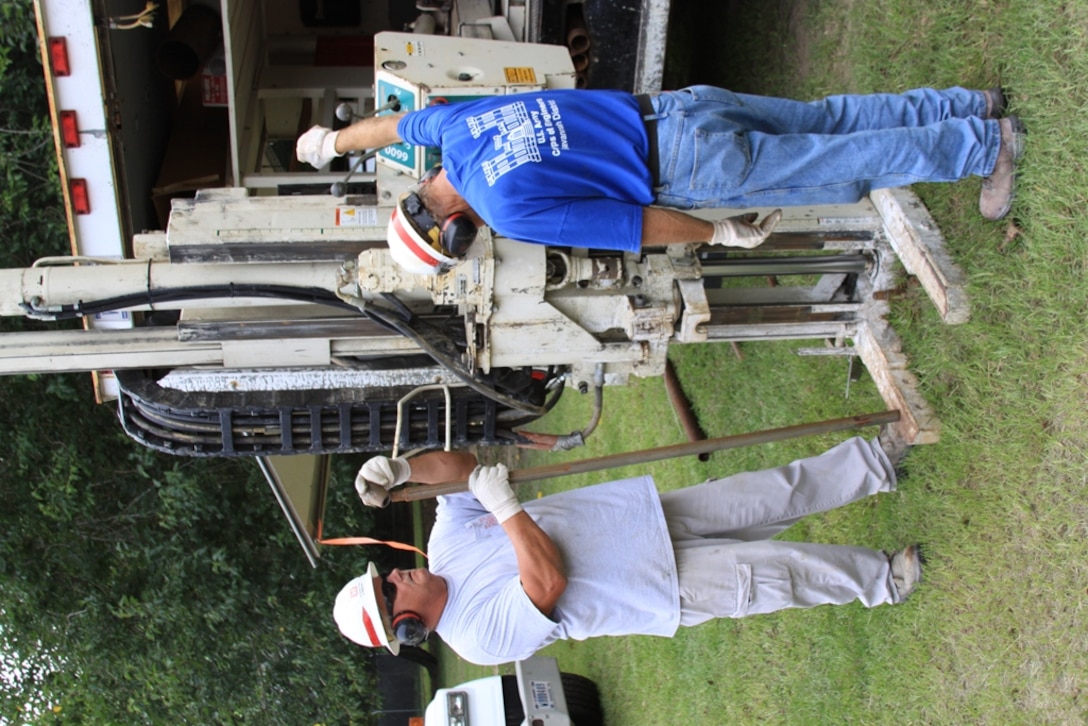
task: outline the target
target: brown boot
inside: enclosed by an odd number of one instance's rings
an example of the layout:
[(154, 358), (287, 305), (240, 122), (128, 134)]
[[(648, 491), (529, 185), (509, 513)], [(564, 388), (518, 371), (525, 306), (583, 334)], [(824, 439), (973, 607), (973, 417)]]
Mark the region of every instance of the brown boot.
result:
[(923, 560), (920, 547), (917, 543), (890, 555), (889, 559), (894, 583), (900, 602), (904, 601), (914, 590), (922, 576), (922, 568)]
[(878, 443), (888, 458), (891, 465), (898, 475), (900, 466), (905, 458), (912, 448), (910, 444), (906, 443), (890, 425), (883, 425), (880, 430), (878, 437)]
[(1015, 115), (998, 120), (1001, 132), (1001, 142), (997, 160), (991, 175), (983, 179), (979, 203), (980, 214), (987, 219), (998, 220), (1008, 215), (1015, 196), (1016, 176), (1015, 171), (1016, 163), (1022, 155), (1025, 140), (1024, 127)]
[(986, 106), (983, 119), (998, 119), (1004, 116), (1007, 105), (1007, 98), (1002, 88), (998, 86), (988, 89), (982, 91), (986, 102)]

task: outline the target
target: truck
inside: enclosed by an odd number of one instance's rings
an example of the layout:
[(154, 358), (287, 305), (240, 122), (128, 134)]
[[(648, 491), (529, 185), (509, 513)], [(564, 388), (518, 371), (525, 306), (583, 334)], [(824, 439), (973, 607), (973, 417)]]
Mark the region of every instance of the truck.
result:
[[(375, 35), (410, 28), (417, 56), (449, 38), (460, 41), (455, 51), (470, 58), (483, 46), (516, 58), (543, 44), (565, 56), (569, 85), (625, 88), (634, 92), (656, 91), (661, 85), (669, 0), (617, 4), (604, 0), (450, 0), (418, 3), (408, 0), (377, 3), (360, 0), (266, 0), (172, 0), (158, 4), (136, 0), (34, 0), (73, 256), (131, 259), (133, 238), (144, 230), (165, 230), (172, 200), (206, 188), (246, 188), (254, 197), (322, 193), (346, 174), (344, 160), (318, 171), (301, 168), (293, 156), (293, 139), (310, 125), (341, 126), (337, 108), (364, 114), (375, 107)], [(508, 85), (461, 69), (456, 84), (466, 94), (492, 93)], [(354, 173), (348, 192), (375, 197), (378, 171), (372, 163)], [(88, 318), (86, 326), (113, 330), (136, 324), (132, 315), (114, 311)], [(115, 398), (118, 390), (108, 370), (96, 374), (96, 388), (103, 399)], [(515, 72), (535, 62), (507, 64)]]
[[(311, 562), (318, 556), (324, 493), (320, 485), (292, 491), (275, 463), (310, 458), (316, 473), (331, 454), (508, 445), (512, 430), (546, 415), (566, 389), (594, 395), (598, 419), (605, 387), (665, 372), (670, 345), (811, 339), (811, 354), (848, 356), (865, 364), (890, 409), (899, 410), (898, 435), (911, 444), (935, 442), (940, 425), (921, 396), (886, 317), (888, 297), (903, 269), (916, 276), (947, 323), (963, 322), (969, 313), (962, 273), (946, 254), (938, 227), (910, 190), (881, 190), (859, 204), (790, 209), (772, 237), (752, 255), (681, 245), (634, 254), (524, 244), (481, 229), (469, 259), (441, 276), (412, 276), (394, 264), (384, 240), (393, 200), (435, 161), (435, 151), (399, 145), (378, 151), (375, 160), (345, 159), (346, 169), (302, 170), (292, 166), (294, 138), (311, 124), (462, 98), (579, 85), (580, 71), (569, 47), (514, 40), (382, 31), (366, 37), (367, 67), (316, 65), (319, 45), (341, 63), (355, 35), (287, 34), (282, 4), (223, 1), (212, 7), (221, 24), (222, 62), (210, 55), (194, 78), (178, 84), (182, 104), (173, 124), (118, 98), (137, 91), (120, 77), (139, 63), (118, 63), (125, 53), (158, 53), (132, 30), (114, 30), (140, 21), (118, 14), (121, 3), (39, 0), (36, 4), (73, 255), (43, 259), (30, 268), (0, 271), (0, 314), (48, 320), (81, 319), (85, 329), (7, 333), (0, 348), (0, 374), (92, 371), (100, 399), (115, 402), (123, 429), (142, 445), (173, 455), (255, 457), (265, 471)], [(151, 153), (138, 145), (167, 127), (164, 161), (156, 176), (145, 167)], [(796, 281), (768, 288), (767, 278)], [(734, 210), (705, 210), (714, 219)]]
[(515, 673), (511, 675), (496, 675), (480, 678), (448, 688), (438, 689), (425, 711), (424, 726), (602, 726), (603, 716), (597, 685), (584, 675), (560, 672), (556, 658), (537, 655), (515, 663)]

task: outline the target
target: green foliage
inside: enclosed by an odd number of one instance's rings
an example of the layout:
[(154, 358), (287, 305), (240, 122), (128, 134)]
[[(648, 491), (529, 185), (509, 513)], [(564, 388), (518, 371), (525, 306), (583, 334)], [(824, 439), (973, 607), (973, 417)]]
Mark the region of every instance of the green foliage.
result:
[[(62, 395), (47, 395), (40, 381), (0, 378), (0, 425), (7, 434), (0, 443), (0, 610), (3, 614), (4, 658), (23, 657), (24, 681), (5, 684), (0, 711), (11, 716), (24, 703), (61, 708), (58, 721), (109, 723), (315, 723), (321, 721), (365, 723), (375, 700), (367, 653), (341, 639), (330, 619), (330, 603), (351, 572), (336, 568), (336, 552), (317, 570), (310, 569), (252, 461), (171, 459), (131, 444), (105, 409), (89, 402), (89, 390), (75, 402)], [(334, 487), (332, 506), (356, 510), (349, 486)], [(64, 377), (60, 392), (81, 382)], [(349, 568), (359, 555), (343, 553)], [(369, 526), (355, 515), (353, 526)]]
[(65, 239), (66, 222), (60, 198), (53, 138), (47, 110), (44, 79), (37, 42), (32, 5), (28, 0), (0, 3), (0, 237), (4, 242), (5, 252), (16, 266), (25, 266), (32, 262), (36, 252), (45, 249), (55, 255), (67, 246), (56, 248), (57, 241)]
[[(331, 602), (363, 556), (359, 552), (329, 553), (318, 570), (310, 568), (252, 461), (177, 459), (140, 448), (127, 439), (107, 407), (94, 404), (88, 376), (0, 377), (0, 569), (0, 723), (201, 723), (366, 724), (377, 703), (370, 653), (342, 639), (331, 620)], [(68, 245), (31, 4), (18, 0), (0, 5), (0, 267), (23, 267), (39, 256), (64, 254)], [(350, 534), (370, 531), (371, 521), (354, 500), (350, 471), (340, 465), (328, 508), (348, 512), (331, 526)], [(4, 320), (5, 330), (22, 323)]]

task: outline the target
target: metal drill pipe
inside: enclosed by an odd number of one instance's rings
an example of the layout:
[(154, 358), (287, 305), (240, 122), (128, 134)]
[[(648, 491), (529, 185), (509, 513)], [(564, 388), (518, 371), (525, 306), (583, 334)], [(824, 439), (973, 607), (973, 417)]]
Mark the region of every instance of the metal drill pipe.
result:
[[(666, 360), (664, 380), (668, 397), (675, 413), (686, 435), (689, 442), (702, 441), (707, 438), (700, 425), (688, 399), (676, 374), (671, 360)], [(702, 462), (708, 461), (710, 456), (709, 452), (703, 452), (697, 457)]]
[(702, 263), (702, 274), (704, 278), (761, 276), (766, 275), (801, 275), (839, 273), (864, 273), (869, 262), (869, 258), (861, 254), (840, 254), (821, 256), (762, 257), (730, 259), (721, 261), (710, 260)]
[[(898, 410), (892, 410), (837, 419), (704, 440), (594, 458), (515, 470), (509, 473), (509, 481), (513, 485), (552, 478), (711, 452), (721, 450), (790, 439), (803, 436), (821, 434), (895, 422), (901, 418)], [(391, 500), (395, 502), (417, 501), (468, 490), (467, 481), (446, 484), (410, 486), (391, 492)]]

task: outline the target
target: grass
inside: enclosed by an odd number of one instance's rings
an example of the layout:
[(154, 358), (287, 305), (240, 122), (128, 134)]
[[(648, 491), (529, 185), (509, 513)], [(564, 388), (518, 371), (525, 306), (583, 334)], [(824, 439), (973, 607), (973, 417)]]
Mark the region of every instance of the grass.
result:
[[(978, 181), (917, 187), (970, 281), (972, 320), (963, 326), (944, 326), (920, 289), (908, 288), (892, 301), (891, 317), (923, 391), (942, 422), (941, 442), (912, 452), (899, 492), (804, 521), (785, 537), (891, 548), (917, 539), (927, 547), (925, 582), (907, 604), (868, 610), (858, 606), (795, 611), (680, 630), (675, 639), (630, 638), (556, 644), (547, 649), (565, 668), (597, 679), (611, 724), (825, 723), (1062, 724), (1088, 722), (1088, 492), (1088, 433), (1084, 413), (1088, 397), (1088, 289), (1083, 280), (1088, 244), (1088, 119), (1088, 4), (1050, 0), (918, 0), (912, 3), (802, 2), (704, 4), (673, 0), (667, 86), (709, 82), (742, 91), (809, 98), (828, 93), (897, 90), (924, 85), (1004, 86), (1030, 132), (1013, 226), (984, 222), (976, 212)], [(715, 436), (883, 409), (867, 379), (854, 384), (844, 398), (846, 371), (842, 360), (796, 356), (790, 343), (745, 344), (741, 361), (725, 346), (678, 347), (670, 354), (707, 434)], [(604, 421), (579, 458), (683, 441), (659, 379), (607, 391)], [(718, 453), (706, 465), (691, 459), (649, 466), (661, 490), (740, 470), (771, 465), (824, 449), (840, 435)], [(536, 428), (555, 432), (580, 428), (588, 418), (589, 400), (570, 393)], [(460, 666), (446, 654), (447, 683), (487, 671)], [(589, 484), (601, 478), (592, 476), (552, 481), (542, 492)]]

